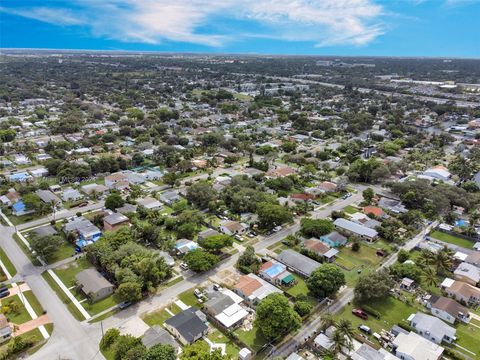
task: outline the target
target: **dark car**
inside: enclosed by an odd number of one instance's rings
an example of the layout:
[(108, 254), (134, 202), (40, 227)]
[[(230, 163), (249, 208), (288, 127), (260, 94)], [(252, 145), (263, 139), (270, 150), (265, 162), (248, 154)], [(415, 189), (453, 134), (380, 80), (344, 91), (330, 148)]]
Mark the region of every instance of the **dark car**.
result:
[(352, 314), (362, 319), (367, 320), (368, 318), (368, 314), (364, 311), (360, 309), (355, 308), (353, 309), (352, 310)]
[(5, 292), (9, 290), (10, 289), (6, 286), (4, 285), (0, 287), (0, 293), (3, 292)]
[(130, 301), (123, 301), (125, 302), (121, 302), (118, 306), (118, 308), (123, 309), (124, 309), (130, 306), (131, 304), (132, 306), (132, 302)]
[(7, 291), (1, 292), (0, 293), (0, 298), (2, 298), (6, 297), (10, 295), (10, 291), (8, 289)]

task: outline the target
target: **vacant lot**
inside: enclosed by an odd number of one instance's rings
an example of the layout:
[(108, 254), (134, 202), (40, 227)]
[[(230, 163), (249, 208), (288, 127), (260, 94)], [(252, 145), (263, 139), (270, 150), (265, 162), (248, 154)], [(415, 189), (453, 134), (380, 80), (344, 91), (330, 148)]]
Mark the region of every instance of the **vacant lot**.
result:
[(473, 248), (474, 242), (455, 236), (445, 233), (438, 231), (434, 231), (429, 235), (430, 237), (441, 241), (459, 246), (464, 248), (471, 249)]

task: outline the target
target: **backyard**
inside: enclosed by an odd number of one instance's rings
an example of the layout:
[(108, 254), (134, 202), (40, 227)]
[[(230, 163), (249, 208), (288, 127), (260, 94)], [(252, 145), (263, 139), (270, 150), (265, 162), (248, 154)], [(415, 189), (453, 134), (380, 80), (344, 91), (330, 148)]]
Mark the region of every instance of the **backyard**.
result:
[(448, 243), (459, 246), (464, 248), (471, 249), (473, 248), (474, 242), (469, 240), (454, 236), (437, 230), (432, 232), (429, 236), (432, 238)]
[(362, 242), (360, 248), (356, 253), (349, 247), (342, 247), (335, 261), (335, 263), (341, 267), (345, 275), (346, 281), (348, 286), (353, 286), (361, 273), (363, 273), (374, 270), (381, 261), (382, 257), (376, 255), (376, 249)]
[(247, 331), (240, 329), (235, 330), (235, 334), (239, 339), (243, 343), (249, 348), (253, 351), (258, 352), (264, 345), (268, 343), (268, 341), (257, 327), (254, 326), (251, 330)]

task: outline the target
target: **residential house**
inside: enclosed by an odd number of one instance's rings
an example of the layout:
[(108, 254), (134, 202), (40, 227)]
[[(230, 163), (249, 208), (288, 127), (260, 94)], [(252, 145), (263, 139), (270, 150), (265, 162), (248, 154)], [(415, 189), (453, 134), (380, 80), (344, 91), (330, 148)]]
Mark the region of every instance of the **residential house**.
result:
[(70, 232), (74, 232), (79, 236), (76, 242), (76, 246), (79, 248), (86, 246), (95, 242), (99, 239), (102, 233), (101, 233), (100, 229), (87, 219), (83, 217), (77, 217), (70, 221), (64, 225), (63, 230), (66, 234)]
[(277, 257), (277, 260), (286, 265), (290, 269), (299, 274), (305, 277), (310, 276), (312, 272), (318, 268), (321, 264), (314, 260), (291, 249), (287, 249), (282, 251)]
[(267, 172), (265, 176), (268, 178), (281, 178), (286, 177), (290, 175), (296, 174), (297, 172), (296, 170), (290, 167), (284, 166), (286, 167), (277, 167)]
[(453, 298), (461, 303), (469, 306), (473, 306), (480, 305), (480, 289), (470, 284), (464, 282), (446, 278), (441, 284), (440, 286), (443, 291), (445, 291), (448, 296)]
[(245, 275), (241, 276), (238, 281), (233, 287), (233, 291), (241, 297), (242, 297), (247, 304), (254, 307), (262, 300), (269, 295), (273, 293), (283, 293), (281, 290), (251, 272), (250, 274)]
[(284, 264), (271, 260), (263, 263), (259, 270), (258, 275), (262, 278), (266, 280), (275, 285), (281, 285), (286, 286), (293, 283), (295, 279), (291, 273), (289, 272)]
[(175, 190), (169, 190), (160, 194), (159, 198), (161, 202), (170, 206), (171, 205), (181, 199), (179, 192)]
[(220, 225), (220, 231), (225, 234), (230, 235), (242, 234), (248, 229), (248, 225), (241, 223), (237, 221), (225, 220), (227, 221), (223, 221)]
[(109, 188), (103, 185), (92, 183), (93, 184), (82, 185), (81, 190), (85, 193), (90, 196), (101, 196), (105, 194), (109, 189)]
[(426, 170), (422, 173), (422, 176), (428, 178), (442, 181), (446, 182), (447, 181), (451, 178), (451, 174), (445, 166), (439, 165), (434, 167), (433, 167)]
[(480, 267), (480, 251), (474, 251), (476, 252), (472, 252), (467, 255), (464, 260), (465, 262), (471, 264), (475, 266)]
[(179, 255), (183, 255), (189, 252), (198, 248), (198, 244), (190, 240), (186, 239), (181, 239), (176, 241), (175, 248), (178, 256)]
[(442, 358), (444, 348), (429, 340), (413, 332), (406, 333), (400, 332), (395, 338), (392, 344), (394, 349), (394, 355), (403, 360), (438, 360)]
[(150, 210), (158, 210), (162, 209), (163, 206), (161, 202), (156, 199), (152, 197), (146, 196), (148, 197), (145, 197), (136, 201), (139, 206), (142, 206)]
[(357, 348), (356, 348), (347, 355), (353, 360), (399, 360), (394, 355), (381, 348), (377, 350), (365, 343), (363, 343)]
[(78, 273), (75, 277), (79, 287), (86, 296), (90, 298), (94, 302), (105, 298), (112, 294), (115, 287), (107, 280), (94, 268), (88, 268)]
[(105, 177), (104, 180), (106, 186), (110, 189), (112, 189), (123, 190), (129, 187), (130, 183), (127, 176), (124, 173), (120, 172), (116, 172)]
[(214, 229), (208, 228), (208, 229), (201, 231), (198, 235), (198, 240), (201, 241), (210, 236), (212, 236), (219, 235), (220, 233)]
[(468, 323), (470, 320), (470, 314), (469, 309), (461, 305), (454, 300), (446, 297), (441, 296), (431, 295), (426, 305), (430, 310), (433, 315), (453, 325), (457, 320), (461, 322)]
[(214, 291), (209, 294), (209, 300), (204, 303), (203, 308), (204, 312), (213, 319), (214, 322), (218, 324), (227, 331), (234, 329), (243, 323), (244, 319), (250, 314), (245, 308), (241, 306), (243, 299), (232, 291), (224, 288), (222, 291)]
[(124, 214), (132, 213), (136, 213), (137, 209), (137, 205), (129, 204), (130, 203), (125, 203), (122, 207), (118, 208), (116, 208), (116, 212), (120, 213), (126, 215)]
[(121, 213), (113, 212), (112, 213), (108, 215), (103, 218), (103, 226), (105, 231), (115, 231), (121, 227), (124, 226), (128, 226), (129, 224), (129, 218)]
[(454, 276), (455, 280), (463, 281), (464, 282), (470, 284), (474, 286), (479, 283), (480, 279), (480, 268), (466, 262), (462, 262), (457, 268), (454, 272)]
[(186, 309), (166, 320), (164, 324), (165, 328), (169, 331), (184, 345), (189, 345), (200, 339), (208, 333), (208, 327), (206, 324), (206, 317), (202, 312), (194, 307)]
[(7, 193), (4, 195), (0, 197), (0, 201), (1, 201), (3, 205), (10, 206), (11, 206), (15, 203), (21, 199), (20, 193), (19, 193), (13, 189), (9, 189)]
[(328, 262), (332, 262), (335, 258), (339, 251), (335, 249), (331, 248), (324, 242), (320, 240), (312, 238), (304, 241), (302, 246), (309, 251), (312, 252), (318, 256), (324, 258)]
[(76, 189), (69, 187), (64, 190), (61, 196), (63, 201), (77, 201), (82, 199), (83, 197), (83, 195)]
[(22, 200), (18, 201), (12, 205), (12, 214), (16, 216), (20, 216), (29, 214), (34, 213), (34, 210), (32, 209), (28, 209)]
[(354, 235), (360, 238), (365, 240), (372, 241), (376, 239), (378, 235), (377, 231), (373, 229), (367, 227), (345, 219), (343, 218), (338, 218), (334, 221), (334, 225), (336, 229), (341, 231), (349, 235)]
[(442, 342), (452, 343), (455, 339), (456, 329), (448, 325), (438, 318), (430, 315), (419, 312), (415, 314), (411, 314), (408, 319), (411, 325), (415, 330), (418, 334), (435, 343), (439, 344)]
[(395, 214), (399, 214), (406, 213), (408, 210), (402, 203), (400, 200), (391, 199), (389, 198), (383, 197), (378, 201), (378, 206), (382, 208)]
[(177, 352), (179, 349), (179, 345), (171, 335), (164, 328), (159, 325), (154, 325), (145, 331), (143, 335), (141, 340), (143, 345), (148, 349), (156, 345), (171, 345)]
[(372, 215), (376, 217), (377, 218), (384, 218), (386, 215), (384, 211), (379, 207), (373, 206), (367, 206), (363, 208), (364, 215), (365, 213), (368, 217), (368, 215)]
[(159, 250), (158, 255), (163, 258), (165, 262), (169, 267), (173, 267), (175, 265), (175, 261), (173, 257), (168, 254), (168, 253), (164, 251), (160, 251)]
[(49, 205), (53, 205), (58, 208), (62, 206), (62, 202), (54, 193), (49, 190), (37, 190), (36, 193), (39, 197), (44, 203)]
[(26, 182), (33, 178), (32, 177), (32, 176), (26, 172), (16, 172), (18, 173), (13, 173), (9, 175), (8, 176), (9, 181), (14, 182)]
[(13, 334), (13, 330), (9, 323), (8, 324), (8, 320), (6, 317), (3, 313), (0, 313), (0, 343), (2, 343), (9, 340)]
[(29, 170), (30, 174), (35, 178), (38, 178), (47, 176), (49, 172), (48, 171), (45, 167), (39, 167), (41, 168), (32, 169), (34, 170)]
[(40, 237), (56, 235), (58, 233), (56, 229), (52, 226), (50, 225), (46, 225), (44, 226), (38, 227), (32, 230), (32, 232), (35, 236)]
[(314, 195), (307, 193), (298, 193), (296, 194), (291, 194), (289, 195), (289, 199), (296, 203), (304, 203), (313, 201), (316, 198), (315, 195)]
[(326, 334), (322, 332), (322, 333), (318, 334), (313, 341), (312, 345), (314, 349), (319, 351), (323, 353), (323, 352), (330, 351), (333, 347), (334, 343), (333, 342)]

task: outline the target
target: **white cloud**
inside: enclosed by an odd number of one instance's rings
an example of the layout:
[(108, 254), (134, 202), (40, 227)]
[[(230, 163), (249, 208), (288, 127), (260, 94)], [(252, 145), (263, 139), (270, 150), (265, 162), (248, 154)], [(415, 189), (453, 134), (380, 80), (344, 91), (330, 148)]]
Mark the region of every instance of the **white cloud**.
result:
[[(178, 0), (174, 1), (168, 0), (58, 0), (56, 6), (65, 3), (65, 8), (55, 7), (43, 7), (23, 9), (3, 8), (6, 12), (58, 25), (84, 25), (90, 27), (94, 35), (123, 41), (155, 44), (165, 41), (172, 41), (202, 44), (214, 47), (219, 47), (230, 41), (234, 41), (245, 36), (252, 36), (293, 41), (313, 41), (317, 46), (338, 45), (365, 45), (384, 33), (384, 25), (379, 19), (384, 14), (383, 8), (372, 0)], [(228, 19), (243, 21), (257, 30), (244, 29), (240, 31), (229, 28)], [(215, 23), (220, 17), (222, 31), (211, 32), (221, 27)]]

